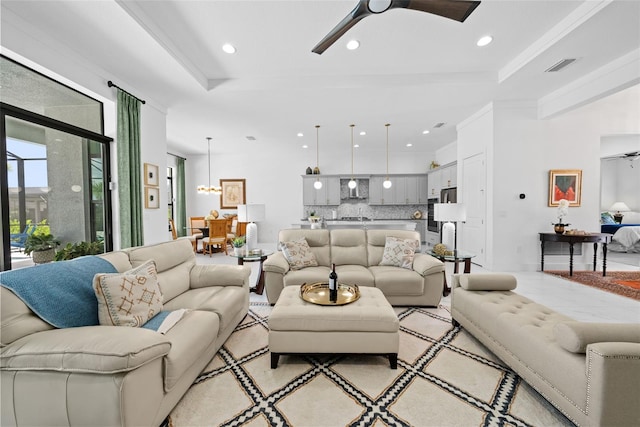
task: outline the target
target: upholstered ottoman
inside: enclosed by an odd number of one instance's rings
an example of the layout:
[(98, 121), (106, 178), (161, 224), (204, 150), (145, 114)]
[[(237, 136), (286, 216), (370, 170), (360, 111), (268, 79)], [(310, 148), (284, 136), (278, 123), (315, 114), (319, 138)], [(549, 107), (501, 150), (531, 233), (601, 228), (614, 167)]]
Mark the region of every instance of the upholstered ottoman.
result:
[(392, 369), (397, 369), (397, 355), (399, 347), (399, 321), (393, 309), (379, 289), (371, 287), (360, 287), (361, 297), (356, 301), (342, 306), (323, 306), (304, 301), (300, 296), (300, 286), (289, 286), (284, 288), (269, 317), (269, 349), (271, 353), (271, 368), (276, 369), (280, 354), (303, 353), (359, 353), (387, 355)]

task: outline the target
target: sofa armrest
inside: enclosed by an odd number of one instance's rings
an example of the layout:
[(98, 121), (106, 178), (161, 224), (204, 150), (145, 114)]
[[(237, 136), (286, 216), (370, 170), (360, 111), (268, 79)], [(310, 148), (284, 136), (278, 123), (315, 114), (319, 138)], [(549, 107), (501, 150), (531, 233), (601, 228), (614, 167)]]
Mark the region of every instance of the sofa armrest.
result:
[(592, 344), (587, 347), (586, 359), (587, 379), (587, 408), (592, 425), (636, 425), (640, 417), (640, 401), (638, 397), (638, 384), (640, 384), (640, 343), (609, 342)]
[(290, 266), (288, 262), (284, 256), (281, 252), (276, 252), (268, 257), (265, 261), (263, 265), (263, 270), (267, 272), (272, 272), (282, 274), (286, 274), (290, 270)]
[(0, 368), (10, 370), (50, 370), (64, 372), (76, 372), (106, 374), (131, 371), (169, 353), (172, 344), (162, 334), (143, 328), (108, 326), (87, 326), (84, 327), (57, 329), (30, 334), (3, 348), (0, 357)]
[(432, 256), (427, 254), (419, 253), (414, 254), (413, 266), (413, 270), (420, 274), (423, 278), (424, 276), (436, 273), (441, 273), (444, 269), (444, 263)]
[(251, 270), (249, 266), (242, 266), (226, 265), (194, 265), (190, 272), (190, 288), (193, 289), (214, 286), (244, 286), (249, 287), (249, 279)]

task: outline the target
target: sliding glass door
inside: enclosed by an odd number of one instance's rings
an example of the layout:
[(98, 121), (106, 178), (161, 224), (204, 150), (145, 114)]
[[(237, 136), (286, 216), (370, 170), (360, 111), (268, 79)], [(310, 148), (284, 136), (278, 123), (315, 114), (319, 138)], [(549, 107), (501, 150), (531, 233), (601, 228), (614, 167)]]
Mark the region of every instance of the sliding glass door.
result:
[(79, 242), (101, 242), (107, 251), (112, 248), (110, 207), (108, 194), (109, 170), (109, 138), (80, 129), (3, 104), (1, 113), (2, 127), (2, 162), (6, 167), (2, 174), (2, 201), (3, 247), (4, 253), (2, 271), (19, 265), (25, 258), (23, 254), (23, 242), (18, 238), (22, 233), (45, 232), (52, 234), (64, 244)]

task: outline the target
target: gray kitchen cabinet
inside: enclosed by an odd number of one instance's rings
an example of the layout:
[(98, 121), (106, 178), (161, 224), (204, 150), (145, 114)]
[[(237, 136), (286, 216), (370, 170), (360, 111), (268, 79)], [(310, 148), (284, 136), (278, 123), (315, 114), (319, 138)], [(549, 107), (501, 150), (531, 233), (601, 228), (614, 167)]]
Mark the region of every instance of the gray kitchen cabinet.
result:
[(429, 172), (427, 177), (428, 183), (428, 198), (438, 198), (439, 200), (441, 188), (441, 170), (437, 170), (433, 170)]
[[(303, 176), (303, 205), (340, 205), (340, 181), (339, 177), (325, 177), (314, 175), (310, 175), (306, 176)], [(313, 186), (317, 179), (323, 184), (321, 189), (317, 189)]]

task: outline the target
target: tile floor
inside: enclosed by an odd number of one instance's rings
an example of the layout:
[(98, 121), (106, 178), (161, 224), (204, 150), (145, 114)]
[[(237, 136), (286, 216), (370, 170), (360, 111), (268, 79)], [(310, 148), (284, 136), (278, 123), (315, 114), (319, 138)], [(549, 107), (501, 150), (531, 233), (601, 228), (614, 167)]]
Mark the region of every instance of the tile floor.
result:
[[(640, 302), (635, 300), (586, 286), (539, 272), (515, 272), (518, 282), (518, 286), (516, 292), (552, 309), (580, 321), (605, 322), (640, 322)], [(621, 261), (633, 263), (626, 264), (615, 261), (616, 255), (609, 254), (607, 262), (607, 271), (640, 271), (640, 254), (623, 254), (631, 256), (620, 257)], [(215, 253), (212, 257), (197, 254), (197, 263), (232, 264), (237, 264), (237, 259), (231, 256), (227, 256), (223, 253)], [(258, 262), (244, 263), (252, 268), (251, 283), (256, 283), (259, 266)], [(266, 295), (258, 295), (251, 293), (251, 301), (266, 301)], [(453, 270), (453, 263), (446, 263), (447, 275), (449, 281)], [(472, 265), (472, 273), (489, 271), (476, 265)], [(259, 244), (264, 250), (273, 250), (276, 244)], [(442, 302), (449, 303), (449, 297), (445, 297)]]

